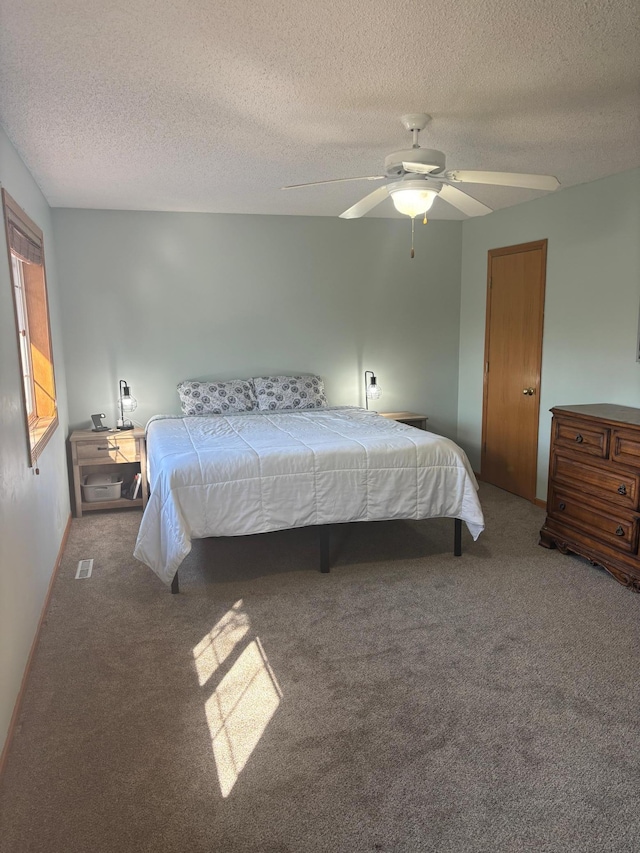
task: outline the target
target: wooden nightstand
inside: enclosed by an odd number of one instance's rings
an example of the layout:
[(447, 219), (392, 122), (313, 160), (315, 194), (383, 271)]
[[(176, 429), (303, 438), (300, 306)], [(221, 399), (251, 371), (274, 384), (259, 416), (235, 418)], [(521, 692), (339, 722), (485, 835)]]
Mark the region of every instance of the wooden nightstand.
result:
[[(146, 507), (148, 493), (145, 431), (141, 428), (135, 428), (131, 430), (96, 432), (92, 430), (75, 430), (69, 437), (72, 459), (75, 504), (74, 509), (74, 517), (82, 517), (83, 511), (139, 507)], [(141, 485), (139, 497), (133, 500), (122, 497), (116, 500), (96, 501), (91, 502), (83, 501), (81, 485), (83, 477), (89, 473), (122, 473), (125, 482), (130, 481), (137, 472), (141, 472)], [(127, 466), (122, 469), (118, 466)]]
[(379, 412), (381, 416), (427, 431), (427, 425), (428, 417), (424, 415), (411, 412)]

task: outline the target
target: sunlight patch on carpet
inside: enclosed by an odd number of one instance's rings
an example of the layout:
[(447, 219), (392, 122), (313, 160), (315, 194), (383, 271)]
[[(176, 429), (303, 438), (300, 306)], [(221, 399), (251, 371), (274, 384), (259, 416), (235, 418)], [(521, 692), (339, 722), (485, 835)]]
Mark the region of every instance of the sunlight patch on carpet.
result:
[(279, 705), (283, 695), (272, 672), (258, 638), (255, 638), (245, 649), (205, 705), (207, 720), (212, 739), (212, 744), (222, 797), (228, 796)]
[(230, 655), (248, 632), (250, 627), (250, 622), (247, 614), (242, 611), (243, 601), (241, 598), (219, 621), (210, 632), (206, 634), (194, 649), (193, 654), (200, 686), (204, 686), (211, 677)]

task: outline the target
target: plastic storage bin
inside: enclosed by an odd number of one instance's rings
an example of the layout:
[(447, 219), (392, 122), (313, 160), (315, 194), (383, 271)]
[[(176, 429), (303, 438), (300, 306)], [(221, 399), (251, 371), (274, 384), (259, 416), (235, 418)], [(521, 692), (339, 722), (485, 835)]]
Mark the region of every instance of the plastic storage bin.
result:
[(120, 499), (123, 480), (117, 473), (96, 473), (87, 475), (83, 478), (82, 489), (84, 501), (89, 502), (110, 501)]

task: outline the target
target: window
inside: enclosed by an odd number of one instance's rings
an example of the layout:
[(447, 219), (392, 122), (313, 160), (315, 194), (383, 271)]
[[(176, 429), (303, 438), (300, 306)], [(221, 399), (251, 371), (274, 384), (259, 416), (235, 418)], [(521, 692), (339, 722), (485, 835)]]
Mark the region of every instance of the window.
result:
[(19, 357), (22, 374), (22, 391), (26, 427), (28, 436), (30, 466), (36, 465), (38, 456), (57, 427), (58, 418), (46, 282), (43, 237), (42, 232), (7, 193), (3, 189), (2, 196), (15, 315)]

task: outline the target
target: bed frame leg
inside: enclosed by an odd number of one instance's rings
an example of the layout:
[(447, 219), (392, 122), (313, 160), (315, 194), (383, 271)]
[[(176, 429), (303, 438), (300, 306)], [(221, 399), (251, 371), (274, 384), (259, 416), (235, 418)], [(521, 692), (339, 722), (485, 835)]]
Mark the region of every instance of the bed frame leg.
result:
[(330, 573), (330, 525), (319, 525), (320, 541), (320, 571), (323, 573)]
[(174, 594), (178, 594), (179, 592), (179, 584), (178, 571), (176, 571), (176, 572), (171, 583), (171, 593)]
[(462, 523), (461, 519), (456, 518), (454, 521), (454, 556), (462, 556)]

